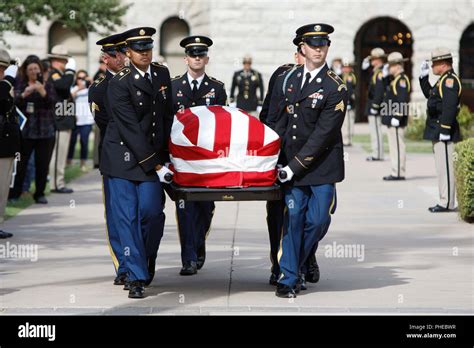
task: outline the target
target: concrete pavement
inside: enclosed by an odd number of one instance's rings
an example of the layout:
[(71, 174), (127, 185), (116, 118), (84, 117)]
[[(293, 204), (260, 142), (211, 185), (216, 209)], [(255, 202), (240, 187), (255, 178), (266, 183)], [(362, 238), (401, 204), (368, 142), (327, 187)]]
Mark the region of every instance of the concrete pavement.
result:
[(4, 228), (14, 233), (14, 237), (1, 242), (3, 248), (24, 245), (38, 245), (38, 261), (4, 256), (0, 261), (0, 314), (302, 314), (432, 314), (437, 313), (474, 314), (474, 239), (474, 227), (460, 221), (456, 213), (430, 214), (426, 208), (438, 202), (433, 156), (423, 154), (410, 154), (407, 160), (407, 182), (382, 182), (382, 176), (389, 174), (389, 161), (365, 163), (365, 154), (358, 146), (347, 148), (346, 180), (338, 186), (338, 207), (328, 234), (322, 242), (317, 255), (321, 270), (321, 280), (294, 299), (279, 299), (274, 294), (274, 288), (268, 284), (270, 263), (268, 238), (265, 220), (265, 202), (219, 202), (207, 244), (207, 261), (197, 276), (179, 277), (180, 253), (173, 203), (168, 199), (166, 209), (166, 228), (158, 256), (156, 276), (144, 300), (128, 300), (127, 292), (112, 284), (114, 272), (105, 237), (100, 175), (95, 170), (70, 184), (76, 191), (71, 195), (51, 195), (47, 206), (32, 206), (6, 222)]

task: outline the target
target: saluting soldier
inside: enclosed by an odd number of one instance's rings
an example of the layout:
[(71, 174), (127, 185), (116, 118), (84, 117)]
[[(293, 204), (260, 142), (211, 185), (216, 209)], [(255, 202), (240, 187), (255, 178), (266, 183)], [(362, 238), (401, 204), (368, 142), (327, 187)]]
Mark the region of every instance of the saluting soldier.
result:
[[(126, 46), (125, 40), (121, 34), (115, 34), (97, 41), (96, 44), (101, 46), (101, 60), (105, 65), (106, 69), (104, 74), (96, 79), (89, 89), (89, 100), (90, 108), (100, 132), (99, 151), (99, 164), (100, 162), (100, 152), (108, 123), (111, 116), (107, 109), (107, 90), (109, 82), (117, 72), (124, 68)], [(114, 285), (125, 285), (127, 277), (127, 271), (120, 239), (119, 232), (116, 227), (111, 207), (110, 194), (107, 175), (103, 175), (103, 198), (105, 209), (106, 228), (110, 251), (116, 273), (116, 277), (114, 280)]]
[[(187, 66), (187, 73), (176, 77), (172, 81), (172, 92), (174, 111), (181, 112), (187, 108), (195, 106), (226, 105), (227, 97), (223, 83), (205, 74), (205, 68), (209, 61), (208, 50), (213, 43), (210, 38), (203, 36), (189, 36), (180, 41), (180, 45), (186, 50), (184, 59)], [(214, 202), (192, 202), (176, 201), (179, 237), (180, 235), (182, 267), (179, 275), (193, 275), (204, 266), (206, 255), (205, 241), (209, 232), (215, 208)]]
[(348, 96), (349, 96), (347, 108), (346, 115), (342, 129), (343, 142), (344, 146), (352, 146), (352, 138), (354, 134), (355, 118), (355, 91), (357, 83), (357, 79), (353, 70), (354, 64), (347, 61), (343, 61), (342, 66), (342, 74), (341, 78), (346, 86), (348, 90)]
[(336, 206), (336, 196), (335, 183), (342, 181), (344, 177), (343, 149), (341, 131), (347, 104), (347, 89), (342, 80), (325, 64), (330, 43), (329, 34), (335, 30), (332, 26), (320, 23), (303, 26), (297, 30), (297, 35), (302, 37), (301, 49), (305, 57), (305, 64), (278, 77), (283, 88), (274, 89), (267, 123), (283, 138), (280, 162), (284, 167), (279, 170), (279, 180), (285, 184), (285, 209), (283, 238), (279, 254), (280, 275), (275, 296), (284, 297), (294, 297), (301, 290), (302, 277), (301, 272), (303, 264), (315, 249), (327, 231)]
[[(252, 64), (252, 58), (246, 55), (243, 59), (243, 69), (235, 72), (233, 76), (230, 94), (230, 102), (232, 103), (236, 102), (236, 107), (253, 114), (256, 110), (258, 112), (261, 107), (264, 94), (263, 80), (261, 74), (257, 71), (251, 68)], [(237, 99), (234, 98), (236, 88), (238, 88)], [(257, 91), (259, 92), (257, 96)]]
[(365, 62), (369, 61), (373, 69), (369, 82), (368, 93), (368, 98), (366, 108), (366, 113), (368, 116), (369, 127), (371, 142), (372, 152), (371, 156), (367, 157), (367, 161), (379, 161), (383, 160), (383, 136), (381, 124), (380, 109), (382, 101), (383, 102), (386, 83), (383, 74), (383, 68), (386, 55), (383, 49), (379, 48), (373, 48), (369, 56), (365, 58)]
[(100, 171), (108, 177), (112, 214), (119, 234), (128, 275), (129, 298), (144, 298), (144, 286), (150, 283), (154, 276), (156, 255), (163, 232), (161, 220), (162, 214), (162, 183), (168, 182), (165, 175), (172, 172), (164, 165), (169, 159), (167, 149), (173, 114), (169, 71), (165, 66), (152, 62), (153, 35), (157, 30), (149, 27), (139, 27), (123, 32), (127, 45), (126, 55), (130, 60), (130, 66), (123, 69), (110, 80), (107, 92), (107, 110), (111, 116), (108, 123), (102, 148)]
[(389, 69), (390, 79), (386, 89), (384, 101), (381, 109), (382, 123), (388, 127), (388, 139), (391, 164), (391, 174), (382, 178), (387, 181), (405, 180), (406, 156), (406, 151), (404, 137), (404, 130), (408, 122), (408, 117), (410, 93), (411, 89), (410, 80), (404, 72), (403, 64), (409, 58), (403, 58), (402, 54), (398, 52), (393, 52), (388, 55), (387, 62)]
[[(269, 281), (269, 285), (277, 285), (277, 283), (280, 272), (278, 261), (278, 252), (282, 236), (282, 232), (284, 211), (285, 203), (283, 198), (282, 200), (267, 201), (266, 206), (267, 216), (266, 220), (269, 235), (270, 247), (271, 275)], [(295, 63), (284, 64), (277, 68), (271, 76), (266, 94), (259, 117), (260, 121), (268, 125), (267, 120), (270, 104), (275, 88), (281, 88), (281, 84), (276, 84), (277, 81), (282, 82), (282, 80), (278, 80), (278, 77), (286, 72), (304, 64), (304, 57), (301, 51), (300, 42), (302, 37), (296, 37), (293, 42), (297, 47), (294, 57)]]
[(438, 179), (438, 183), (440, 199), (440, 203), (428, 209), (432, 213), (453, 211), (455, 208), (455, 181), (453, 169), (453, 155), (454, 143), (461, 141), (461, 136), (459, 124), (456, 118), (459, 111), (459, 106), (462, 89), (461, 83), (452, 66), (453, 62), (453, 57), (451, 52), (446, 48), (436, 48), (431, 54), (432, 70), (434, 74), (440, 77), (434, 86), (431, 86), (429, 79), (429, 64), (427, 60), (421, 65), (420, 83), (423, 93), (428, 100), (427, 105), (427, 114), (426, 125), (424, 133), (424, 139), (432, 141)]

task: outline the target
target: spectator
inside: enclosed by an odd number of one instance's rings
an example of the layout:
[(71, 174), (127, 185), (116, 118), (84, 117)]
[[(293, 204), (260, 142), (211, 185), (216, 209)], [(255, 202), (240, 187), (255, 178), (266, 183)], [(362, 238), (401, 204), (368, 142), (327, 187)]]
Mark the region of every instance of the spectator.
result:
[(35, 175), (36, 191), (33, 196), (36, 203), (45, 204), (47, 203), (44, 192), (46, 185), (49, 165), (55, 141), (55, 134), (52, 96), (54, 92), (50, 83), (43, 84), (43, 71), (41, 61), (36, 57), (28, 57), (24, 62), (20, 68), (20, 75), (15, 88), (15, 103), (22, 113), (27, 117), (27, 121), (23, 129), (22, 134), (21, 158), (18, 164), (14, 187), (10, 192), (10, 197), (14, 199), (21, 195), (24, 181), (30, 156), (34, 152), (36, 174)]
[(78, 135), (80, 138), (80, 159), (81, 161), (80, 166), (82, 171), (86, 171), (86, 161), (88, 157), (88, 149), (89, 137), (94, 123), (94, 119), (90, 111), (88, 99), (88, 91), (92, 81), (85, 70), (79, 70), (77, 73), (75, 86), (71, 90), (71, 94), (75, 104), (76, 126), (72, 134), (68, 154), (68, 163), (71, 164), (74, 153)]

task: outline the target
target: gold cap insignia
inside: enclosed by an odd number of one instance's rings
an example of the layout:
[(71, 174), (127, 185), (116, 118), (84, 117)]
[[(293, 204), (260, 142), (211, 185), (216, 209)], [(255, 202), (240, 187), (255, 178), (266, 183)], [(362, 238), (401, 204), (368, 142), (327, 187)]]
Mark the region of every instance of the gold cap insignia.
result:
[(317, 32), (321, 31), (321, 26), (319, 25), (315, 25), (314, 30)]
[(201, 39), (200, 41), (200, 38), (195, 38), (195, 42), (198, 43), (200, 43)]
[(143, 36), (144, 34), (145, 36), (145, 30), (143, 29), (142, 28), (139, 32), (139, 34)]

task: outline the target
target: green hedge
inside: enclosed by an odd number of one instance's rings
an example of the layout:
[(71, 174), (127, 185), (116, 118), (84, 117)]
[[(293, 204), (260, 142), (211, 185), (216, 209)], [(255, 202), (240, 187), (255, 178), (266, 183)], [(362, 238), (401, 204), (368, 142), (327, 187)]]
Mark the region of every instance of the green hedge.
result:
[(470, 138), (456, 144), (455, 149), (454, 165), (456, 181), (456, 190), (459, 207), (459, 211), (461, 218), (467, 222), (472, 223), (474, 222), (474, 138)]

